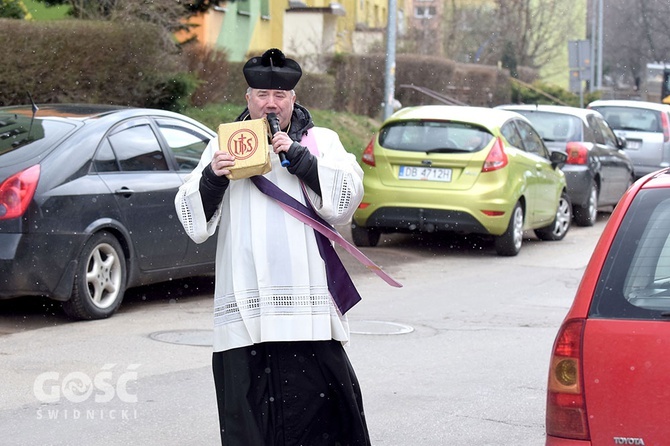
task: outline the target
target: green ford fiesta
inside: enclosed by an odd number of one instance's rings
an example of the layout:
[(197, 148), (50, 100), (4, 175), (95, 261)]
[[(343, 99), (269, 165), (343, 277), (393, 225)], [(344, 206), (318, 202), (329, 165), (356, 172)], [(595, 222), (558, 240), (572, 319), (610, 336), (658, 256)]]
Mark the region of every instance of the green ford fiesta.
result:
[(571, 219), (571, 205), (566, 190), (566, 181), (560, 167), (566, 160), (565, 154), (557, 152), (551, 154), (528, 120), (515, 112), (478, 107), (429, 105), (401, 109), (385, 121), (362, 154), (361, 164), (365, 174), (364, 181), (365, 195), (353, 218), (352, 237), (357, 246), (376, 246), (382, 233), (444, 231), (466, 234), (481, 234), (493, 236), (497, 254), (514, 257), (520, 251), (525, 230), (533, 230), (541, 240), (562, 240), (569, 230)]

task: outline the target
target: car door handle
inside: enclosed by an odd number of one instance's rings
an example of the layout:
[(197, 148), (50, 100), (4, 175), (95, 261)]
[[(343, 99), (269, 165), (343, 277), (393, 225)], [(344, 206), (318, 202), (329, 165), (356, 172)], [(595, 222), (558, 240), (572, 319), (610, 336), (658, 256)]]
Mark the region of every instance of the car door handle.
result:
[(134, 190), (130, 189), (126, 187), (123, 187), (123, 188), (115, 190), (114, 194), (122, 195), (126, 197), (130, 197), (133, 193), (134, 195)]

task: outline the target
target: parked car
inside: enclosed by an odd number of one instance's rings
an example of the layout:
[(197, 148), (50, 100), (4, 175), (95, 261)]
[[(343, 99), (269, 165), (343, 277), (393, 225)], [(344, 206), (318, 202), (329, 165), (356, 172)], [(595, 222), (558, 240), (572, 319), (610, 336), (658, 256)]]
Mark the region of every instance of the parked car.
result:
[(609, 219), (584, 273), (573, 302), (557, 334), (550, 361), (547, 391), (546, 422), (546, 446), (581, 446), (615, 444), (638, 445), (665, 445), (670, 437), (670, 393), (668, 389), (670, 344), (670, 170), (666, 168), (637, 181), (622, 198)]
[(634, 181), (633, 164), (628, 156), (624, 151), (625, 143), (615, 135), (607, 123), (597, 111), (565, 106), (539, 105), (505, 105), (497, 107), (517, 112), (525, 116), (539, 133), (550, 151), (557, 150), (567, 153), (567, 160), (562, 169), (565, 174), (569, 194), (573, 209), (573, 217), (576, 224), (582, 226), (591, 226), (596, 222), (598, 207), (615, 206), (623, 194)]
[(570, 228), (571, 208), (564, 175), (559, 167), (568, 157), (563, 153), (550, 153), (527, 119), (517, 113), (478, 107), (429, 105), (401, 109), (386, 120), (362, 154), (365, 195), (353, 218), (352, 237), (357, 246), (376, 246), (382, 233), (447, 231), (459, 233), (483, 234), (493, 236), (498, 255), (513, 256), (521, 250), (524, 230), (533, 229), (539, 238), (545, 240), (562, 240)]
[(596, 110), (602, 114), (617, 135), (626, 140), (626, 151), (633, 163), (636, 179), (662, 168), (670, 166), (670, 105), (642, 101), (622, 100), (599, 100), (589, 103), (588, 108)]
[(186, 235), (174, 209), (174, 197), (185, 176), (196, 166), (203, 150), (215, 133), (200, 123), (180, 114), (159, 110), (87, 105), (45, 105), (40, 108), (28, 106), (0, 107), (0, 299), (39, 295), (62, 301), (65, 312), (75, 319), (94, 319), (108, 317), (118, 309), (126, 288), (195, 275), (213, 274), (215, 248), (213, 242), (195, 246)]

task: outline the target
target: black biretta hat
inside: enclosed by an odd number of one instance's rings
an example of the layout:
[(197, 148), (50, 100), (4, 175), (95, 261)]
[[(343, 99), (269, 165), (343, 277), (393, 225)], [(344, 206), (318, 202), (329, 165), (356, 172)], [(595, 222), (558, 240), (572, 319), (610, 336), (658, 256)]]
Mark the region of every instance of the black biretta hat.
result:
[(256, 89), (281, 90), (292, 90), (298, 82), (302, 74), (302, 71), (298, 63), (293, 60), (288, 58), (278, 49), (273, 48), (268, 50), (260, 57), (255, 57), (246, 62), (243, 68), (243, 74), (249, 86)]

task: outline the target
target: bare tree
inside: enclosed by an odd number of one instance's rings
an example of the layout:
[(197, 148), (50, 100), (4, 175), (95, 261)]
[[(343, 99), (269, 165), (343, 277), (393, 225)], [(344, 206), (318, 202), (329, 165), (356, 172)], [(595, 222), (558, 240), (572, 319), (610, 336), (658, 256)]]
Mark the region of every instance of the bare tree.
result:
[(473, 5), (468, 5), (456, 0), (448, 0), (445, 5), (444, 16), (444, 25), (445, 31), (443, 48), (446, 57), (459, 62), (472, 63), (480, 62), (484, 53), (497, 38), (497, 30), (495, 26), (495, 6), (491, 4)]
[(583, 19), (578, 16), (573, 0), (497, 0), (493, 3), (472, 5), (454, 0), (446, 0), (444, 17), (445, 37), (445, 56), (458, 61), (495, 65), (500, 62), (514, 74), (517, 66), (525, 66), (538, 69), (545, 66), (565, 50), (566, 38), (576, 26), (586, 27)]
[(573, 0), (497, 0), (496, 23), (499, 37), (491, 49), (491, 55), (499, 60), (503, 59), (502, 55), (513, 56), (517, 65), (538, 68), (544, 67), (565, 50), (566, 38), (575, 26), (585, 27), (585, 22), (579, 20)]
[(200, 12), (205, 12), (215, 6), (219, 5), (220, 0), (37, 0), (49, 6), (58, 5), (69, 5), (71, 9), (70, 14), (77, 18), (95, 20), (138, 20), (157, 24), (169, 32), (174, 32), (178, 30), (188, 28), (188, 24), (183, 19)]
[(666, 0), (605, 0), (603, 16), (603, 73), (617, 83), (632, 83), (639, 84), (647, 63), (656, 62), (663, 62), (670, 63), (670, 28), (667, 23), (670, 13), (670, 3)]
[(176, 48), (173, 36), (176, 31), (189, 29), (190, 25), (185, 19), (199, 12), (203, 12), (219, 4), (220, 0), (37, 0), (50, 6), (57, 5), (70, 5), (70, 15), (78, 19), (149, 23), (157, 25), (163, 30), (162, 41), (166, 49)]

